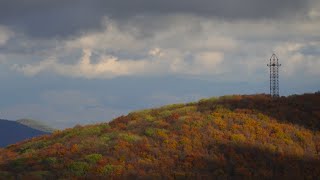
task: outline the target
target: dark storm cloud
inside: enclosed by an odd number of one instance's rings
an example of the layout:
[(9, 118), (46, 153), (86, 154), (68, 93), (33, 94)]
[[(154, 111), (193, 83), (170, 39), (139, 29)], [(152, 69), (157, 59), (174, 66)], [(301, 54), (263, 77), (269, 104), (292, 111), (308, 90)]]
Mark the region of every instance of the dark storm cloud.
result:
[(98, 0), (87, 1), (81, 0), (73, 1), (75, 0), (30, 0), (26, 1), (16, 0), (0, 1), (0, 24), (7, 25), (20, 30), (32, 36), (43, 37), (67, 36), (85, 28), (95, 28), (99, 27), (104, 12), (100, 8), (100, 4)]
[(303, 14), (308, 10), (309, 4), (309, 0), (30, 0), (26, 1), (16, 0), (0, 0), (0, 24), (8, 25), (19, 29), (32, 36), (43, 37), (67, 36), (73, 34), (82, 30), (99, 28), (102, 16), (108, 16), (115, 19), (126, 19), (133, 16), (140, 15), (163, 15), (173, 13), (187, 13), (202, 16), (220, 18), (232, 20), (237, 19), (249, 19), (270, 18), (289, 17), (298, 14)]

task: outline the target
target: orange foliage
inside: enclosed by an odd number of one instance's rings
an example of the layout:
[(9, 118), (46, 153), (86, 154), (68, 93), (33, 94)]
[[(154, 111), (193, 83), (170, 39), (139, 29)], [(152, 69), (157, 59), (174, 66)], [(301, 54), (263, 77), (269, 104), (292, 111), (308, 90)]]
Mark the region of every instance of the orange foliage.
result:
[(279, 98), (274, 100), (266, 95), (236, 96), (227, 96), (202, 100), (197, 103), (191, 103), (184, 105), (171, 105), (155, 109), (139, 111), (117, 118), (111, 122), (87, 126), (78, 126), (74, 128), (55, 132), (51, 135), (33, 139), (13, 145), (5, 149), (0, 149), (0, 174), (9, 179), (19, 172), (19, 178), (62, 179), (99, 179), (103, 178), (128, 179), (143, 177), (147, 179), (171, 179), (175, 178), (188, 179), (250, 179), (254, 178), (271, 179), (288, 178), (315, 179), (320, 177), (320, 108), (320, 94), (306, 94)]

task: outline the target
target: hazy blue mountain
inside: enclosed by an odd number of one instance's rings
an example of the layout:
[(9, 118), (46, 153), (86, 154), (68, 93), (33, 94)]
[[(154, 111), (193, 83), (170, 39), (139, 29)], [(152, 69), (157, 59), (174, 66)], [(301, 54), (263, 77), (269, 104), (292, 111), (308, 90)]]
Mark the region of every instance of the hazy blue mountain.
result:
[(48, 132), (44, 132), (36, 129), (31, 128), (25, 125), (19, 123), (15, 121), (3, 120), (0, 119), (0, 147), (4, 147), (8, 145), (16, 143), (33, 137), (42, 135), (46, 134), (50, 134)]
[(20, 119), (16, 121), (19, 123), (25, 125), (34, 129), (46, 132), (52, 133), (55, 129), (54, 129), (50, 127), (44, 123), (36, 120), (24, 118), (25, 119)]

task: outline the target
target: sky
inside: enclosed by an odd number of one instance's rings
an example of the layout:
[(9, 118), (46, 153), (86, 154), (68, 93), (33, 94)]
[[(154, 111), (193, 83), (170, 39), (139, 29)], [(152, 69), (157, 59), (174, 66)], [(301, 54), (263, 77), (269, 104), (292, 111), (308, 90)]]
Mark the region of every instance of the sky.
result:
[(280, 94), (284, 96), (320, 91), (320, 1), (316, 0), (156, 0), (32, 0), (25, 1), (17, 0), (0, 0), (0, 118), (14, 120), (22, 118), (32, 118), (46, 123), (52, 127), (62, 129), (77, 125), (111, 121), (115, 117), (140, 109), (151, 108), (173, 103), (184, 103), (214, 96), (233, 94), (246, 94), (269, 93), (269, 70), (267, 65), (272, 54), (276, 53), (282, 65), (280, 69)]

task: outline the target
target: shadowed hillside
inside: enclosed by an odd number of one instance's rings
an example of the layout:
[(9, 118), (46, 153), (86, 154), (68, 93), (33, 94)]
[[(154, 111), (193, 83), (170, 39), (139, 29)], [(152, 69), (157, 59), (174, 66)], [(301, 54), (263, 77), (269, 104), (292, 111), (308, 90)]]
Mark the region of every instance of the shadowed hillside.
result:
[(135, 178), (140, 177), (153, 179), (170, 178), (178, 179), (193, 178), (203, 179), (250, 178), (259, 179), (263, 178), (314, 179), (320, 177), (320, 145), (319, 116), (320, 94), (306, 94), (287, 97), (274, 100), (265, 95), (233, 96), (205, 99), (195, 103), (169, 105), (164, 107), (133, 112), (126, 116), (122, 116), (109, 123), (76, 127), (16, 144), (0, 150), (0, 176), (6, 179), (15, 178), (81, 178), (95, 179), (108, 177), (119, 178)]
[(33, 137), (43, 135), (48, 133), (35, 129), (29, 127), (14, 121), (2, 120), (0, 120), (0, 147), (4, 147), (8, 145), (16, 143), (20, 141), (28, 139)]

